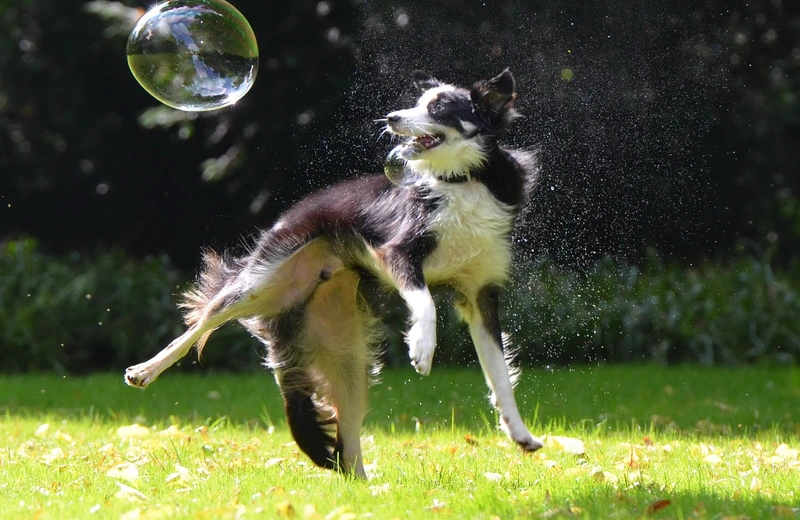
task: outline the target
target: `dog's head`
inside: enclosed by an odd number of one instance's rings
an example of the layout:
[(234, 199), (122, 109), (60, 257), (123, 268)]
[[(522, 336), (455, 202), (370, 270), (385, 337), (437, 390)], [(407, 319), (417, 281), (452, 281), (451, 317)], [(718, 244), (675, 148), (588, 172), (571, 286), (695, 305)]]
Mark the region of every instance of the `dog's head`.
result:
[(443, 178), (468, 174), (487, 160), (488, 153), (496, 144), (497, 137), (509, 120), (516, 95), (514, 79), (510, 71), (506, 70), (499, 75), (488, 80), (478, 82), (469, 90), (442, 83), (427, 73), (418, 71), (413, 73), (414, 83), (422, 92), (416, 106), (408, 109), (394, 111), (387, 115), (387, 128), (392, 134), (409, 138), (395, 149), (390, 153), (405, 160), (410, 169), (420, 174), (428, 174)]

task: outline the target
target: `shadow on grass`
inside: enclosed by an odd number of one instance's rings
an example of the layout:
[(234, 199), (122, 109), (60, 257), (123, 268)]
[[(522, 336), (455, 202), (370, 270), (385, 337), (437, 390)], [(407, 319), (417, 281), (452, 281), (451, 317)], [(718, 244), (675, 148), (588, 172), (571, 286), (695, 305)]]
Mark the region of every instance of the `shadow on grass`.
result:
[[(604, 366), (590, 368), (546, 370), (525, 370), (517, 390), (518, 405), (526, 421), (543, 431), (552, 426), (576, 427), (585, 430), (628, 428), (634, 437), (660, 430), (694, 432), (705, 435), (748, 436), (767, 429), (800, 435), (800, 370), (793, 368), (782, 369), (631, 366)], [(0, 413), (44, 414), (146, 422), (152, 424), (178, 421), (202, 424), (225, 416), (232, 423), (254, 426), (284, 423), (283, 405), (275, 382), (270, 373), (188, 375), (169, 371), (144, 391), (126, 387), (119, 373), (72, 378), (45, 374), (0, 376)], [(478, 367), (463, 369), (434, 368), (433, 374), (426, 378), (416, 375), (411, 368), (384, 371), (381, 383), (372, 388), (366, 428), (410, 432), (417, 428), (450, 429), (454, 426), (470, 430), (493, 429), (497, 418), (487, 399), (488, 391)]]

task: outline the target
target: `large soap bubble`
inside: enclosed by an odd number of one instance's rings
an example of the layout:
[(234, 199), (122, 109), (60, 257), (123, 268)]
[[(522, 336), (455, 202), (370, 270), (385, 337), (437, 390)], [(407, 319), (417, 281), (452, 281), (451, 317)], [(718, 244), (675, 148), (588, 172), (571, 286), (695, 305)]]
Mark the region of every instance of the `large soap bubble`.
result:
[(248, 22), (236, 8), (224, 0), (170, 0), (153, 7), (139, 20), (129, 37), (127, 45), (128, 64), (136, 80), (154, 97), (168, 106), (185, 111), (203, 111), (216, 109), (233, 104), (246, 94), (254, 82), (258, 67), (258, 50), (255, 36)]

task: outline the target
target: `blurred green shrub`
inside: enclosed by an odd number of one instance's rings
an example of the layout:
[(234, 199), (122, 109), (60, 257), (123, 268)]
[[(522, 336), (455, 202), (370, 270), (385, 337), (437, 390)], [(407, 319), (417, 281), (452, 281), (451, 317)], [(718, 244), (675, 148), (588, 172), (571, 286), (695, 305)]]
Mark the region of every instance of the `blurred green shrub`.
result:
[[(184, 330), (175, 297), (186, 278), (163, 256), (134, 260), (117, 251), (94, 254), (73, 254), (55, 257), (40, 251), (32, 238), (0, 244), (0, 365), (3, 371), (47, 370), (63, 373), (77, 373), (95, 370), (122, 370), (131, 364), (143, 361), (159, 350)], [(239, 347), (252, 350), (252, 345), (244, 332), (237, 335)], [(209, 363), (213, 365), (225, 359), (224, 351), (213, 357), (210, 349)], [(257, 364), (256, 358), (249, 361)]]
[[(606, 258), (586, 273), (565, 270), (545, 261), (519, 266), (505, 298), (503, 321), (518, 351), (517, 359), (526, 364), (653, 361), (664, 363), (694, 362), (724, 365), (758, 362), (795, 363), (800, 359), (800, 295), (797, 277), (773, 273), (769, 262), (750, 256), (742, 256), (724, 265), (706, 264), (687, 269), (652, 257), (644, 267), (621, 266)], [(163, 256), (134, 260), (119, 252), (52, 256), (38, 249), (34, 239), (0, 243), (0, 371), (48, 370), (71, 374), (96, 370), (118, 370), (151, 357), (184, 330), (175, 297), (189, 277)], [(256, 369), (264, 349), (239, 326), (227, 326), (213, 334), (201, 363), (205, 369)], [(458, 322), (446, 292), (439, 300), (439, 346), (436, 356), (438, 364), (474, 364), (476, 356), (463, 324)], [(407, 314), (397, 298), (385, 318), (387, 364), (407, 366), (407, 351), (401, 340)], [(192, 353), (182, 363), (184, 370), (199, 364)]]
[(744, 254), (723, 265), (708, 263), (689, 268), (664, 262), (652, 254), (644, 267), (621, 266), (609, 259), (600, 260), (588, 273), (581, 274), (560, 269), (546, 262), (520, 267), (506, 299), (505, 325), (512, 332), (519, 360), (525, 363), (560, 363), (603, 361), (624, 362), (650, 360), (665, 363), (692, 362), (721, 365), (757, 362), (794, 363), (800, 360), (800, 302), (797, 277), (775, 274), (767, 260)]

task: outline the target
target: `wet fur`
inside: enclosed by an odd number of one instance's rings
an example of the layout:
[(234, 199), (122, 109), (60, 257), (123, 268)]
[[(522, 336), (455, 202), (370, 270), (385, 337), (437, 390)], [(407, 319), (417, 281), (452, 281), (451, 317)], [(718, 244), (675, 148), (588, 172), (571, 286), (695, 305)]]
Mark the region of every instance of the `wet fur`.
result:
[(187, 331), (150, 360), (127, 369), (125, 379), (130, 386), (145, 387), (196, 344), (199, 354), (213, 330), (234, 319), (268, 347), (266, 365), (273, 370), (284, 399), (288, 424), (299, 447), (318, 465), (365, 477), (359, 437), (367, 405), (367, 388), (378, 368), (376, 318), (387, 290), (397, 290), (410, 309), (410, 323), (406, 338), (412, 363), (422, 375), (430, 372), (436, 341), (436, 314), (428, 286), (445, 284), (457, 290), (456, 307), (468, 326), (503, 426), (523, 450), (537, 450), (542, 444), (526, 430), (513, 397), (514, 372), (507, 361), (508, 343), (500, 328), (499, 309), (502, 288), (511, 266), (511, 231), (537, 174), (533, 155), (500, 147), (499, 138), (513, 114), (512, 107), (516, 94), (512, 75), (507, 71), (468, 90), (445, 84), (422, 72), (413, 77), (422, 94), (416, 106), (387, 115), (387, 130), (404, 139), (390, 154), (402, 158), (408, 183), (396, 187), (384, 175), (350, 180), (306, 197), (287, 211), (272, 227), (262, 232), (247, 255), (229, 259), (206, 250), (197, 286), (183, 296)]

